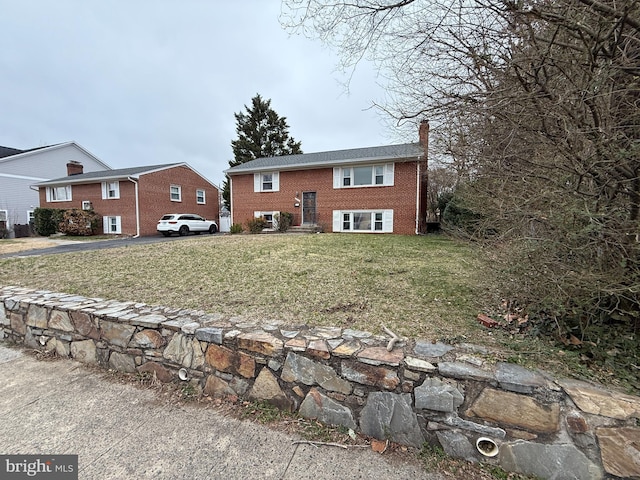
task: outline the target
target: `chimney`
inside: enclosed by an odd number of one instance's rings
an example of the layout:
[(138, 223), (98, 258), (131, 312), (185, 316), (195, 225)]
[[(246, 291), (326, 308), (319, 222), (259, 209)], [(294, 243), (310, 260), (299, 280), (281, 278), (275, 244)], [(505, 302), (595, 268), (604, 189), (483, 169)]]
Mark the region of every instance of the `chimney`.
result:
[(429, 128), (429, 124), (428, 120), (421, 120), (419, 127), (419, 142), (424, 149), (426, 154), (428, 150), (428, 140)]
[(81, 174), (83, 173), (83, 164), (77, 161), (69, 161), (66, 166), (67, 166), (67, 175), (70, 176)]

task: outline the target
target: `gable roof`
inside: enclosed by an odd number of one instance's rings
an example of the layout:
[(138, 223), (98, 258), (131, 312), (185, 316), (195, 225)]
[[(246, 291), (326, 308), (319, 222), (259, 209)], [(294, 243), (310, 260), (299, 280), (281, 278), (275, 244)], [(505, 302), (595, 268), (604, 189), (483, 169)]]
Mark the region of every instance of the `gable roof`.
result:
[(66, 184), (71, 184), (92, 183), (101, 181), (128, 178), (128, 177), (139, 178), (139, 176), (178, 166), (189, 166), (185, 163), (180, 163), (164, 164), (156, 165), (133, 167), (118, 169), (90, 172), (62, 177), (37, 183), (35, 186), (44, 186)]
[(101, 160), (90, 152), (74, 141), (67, 142), (28, 149), (25, 150), (21, 150), (9, 147), (4, 147), (0, 146), (0, 163), (17, 160), (28, 156), (36, 152), (51, 150), (68, 146), (73, 146), (77, 148), (87, 155), (91, 157), (106, 169), (110, 169), (110, 166)]
[(281, 170), (289, 170), (335, 166), (343, 164), (347, 164), (407, 159), (411, 160), (424, 155), (424, 148), (418, 143), (408, 143), (402, 144), (331, 151), (305, 154), (301, 154), (272, 157), (262, 157), (225, 170), (224, 173), (231, 175), (233, 174), (246, 173), (276, 169)]

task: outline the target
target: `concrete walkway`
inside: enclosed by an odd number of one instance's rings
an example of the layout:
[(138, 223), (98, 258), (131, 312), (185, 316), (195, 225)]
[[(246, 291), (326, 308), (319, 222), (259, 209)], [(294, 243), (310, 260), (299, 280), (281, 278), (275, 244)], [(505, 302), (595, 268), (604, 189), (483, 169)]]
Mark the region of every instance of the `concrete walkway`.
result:
[(156, 392), (113, 382), (71, 360), (40, 361), (16, 348), (8, 348), (0, 344), (0, 454), (78, 455), (79, 479), (168, 479), (343, 479), (442, 479), (442, 475), (425, 472), (420, 466), (396, 460), (392, 461), (368, 449), (343, 449), (334, 447), (293, 444), (297, 438), (256, 423), (227, 417), (212, 408), (170, 404), (159, 397)]

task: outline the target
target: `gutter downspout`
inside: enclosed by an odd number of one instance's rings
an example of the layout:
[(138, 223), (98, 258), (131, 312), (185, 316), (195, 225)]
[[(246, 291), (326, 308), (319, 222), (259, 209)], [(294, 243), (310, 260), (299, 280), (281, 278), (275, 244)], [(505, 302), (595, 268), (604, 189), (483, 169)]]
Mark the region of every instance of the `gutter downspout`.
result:
[(136, 229), (136, 235), (132, 238), (140, 238), (140, 227), (139, 204), (139, 197), (138, 182), (134, 179), (132, 177), (128, 177), (128, 180), (134, 184), (135, 188), (135, 207)]
[(420, 205), (420, 159), (419, 157), (416, 163), (417, 168), (416, 187), (416, 206), (415, 227), (415, 234), (418, 235), (420, 234), (419, 229)]

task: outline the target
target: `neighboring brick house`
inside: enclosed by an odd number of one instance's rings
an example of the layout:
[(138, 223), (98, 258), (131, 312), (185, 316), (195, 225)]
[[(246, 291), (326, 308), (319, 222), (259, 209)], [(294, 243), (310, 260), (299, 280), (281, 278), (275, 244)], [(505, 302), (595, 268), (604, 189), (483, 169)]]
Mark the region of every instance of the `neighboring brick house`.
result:
[(103, 231), (107, 234), (117, 234), (137, 236), (146, 236), (155, 235), (158, 220), (166, 213), (193, 213), (218, 222), (219, 208), (219, 193), (217, 187), (184, 163), (144, 166), (96, 172), (83, 173), (81, 164), (71, 162), (68, 166), (68, 176), (38, 183), (41, 207), (66, 209), (73, 208), (92, 209), (103, 218)]
[(406, 144), (274, 157), (264, 157), (230, 168), (224, 172), (230, 177), (232, 223), (244, 223), (253, 217), (263, 217), (271, 224), (278, 212), (294, 213), (294, 225), (320, 225), (325, 231), (338, 232), (415, 234), (425, 232), (426, 213), (427, 158), (429, 123), (421, 122), (419, 132), (419, 142)]

